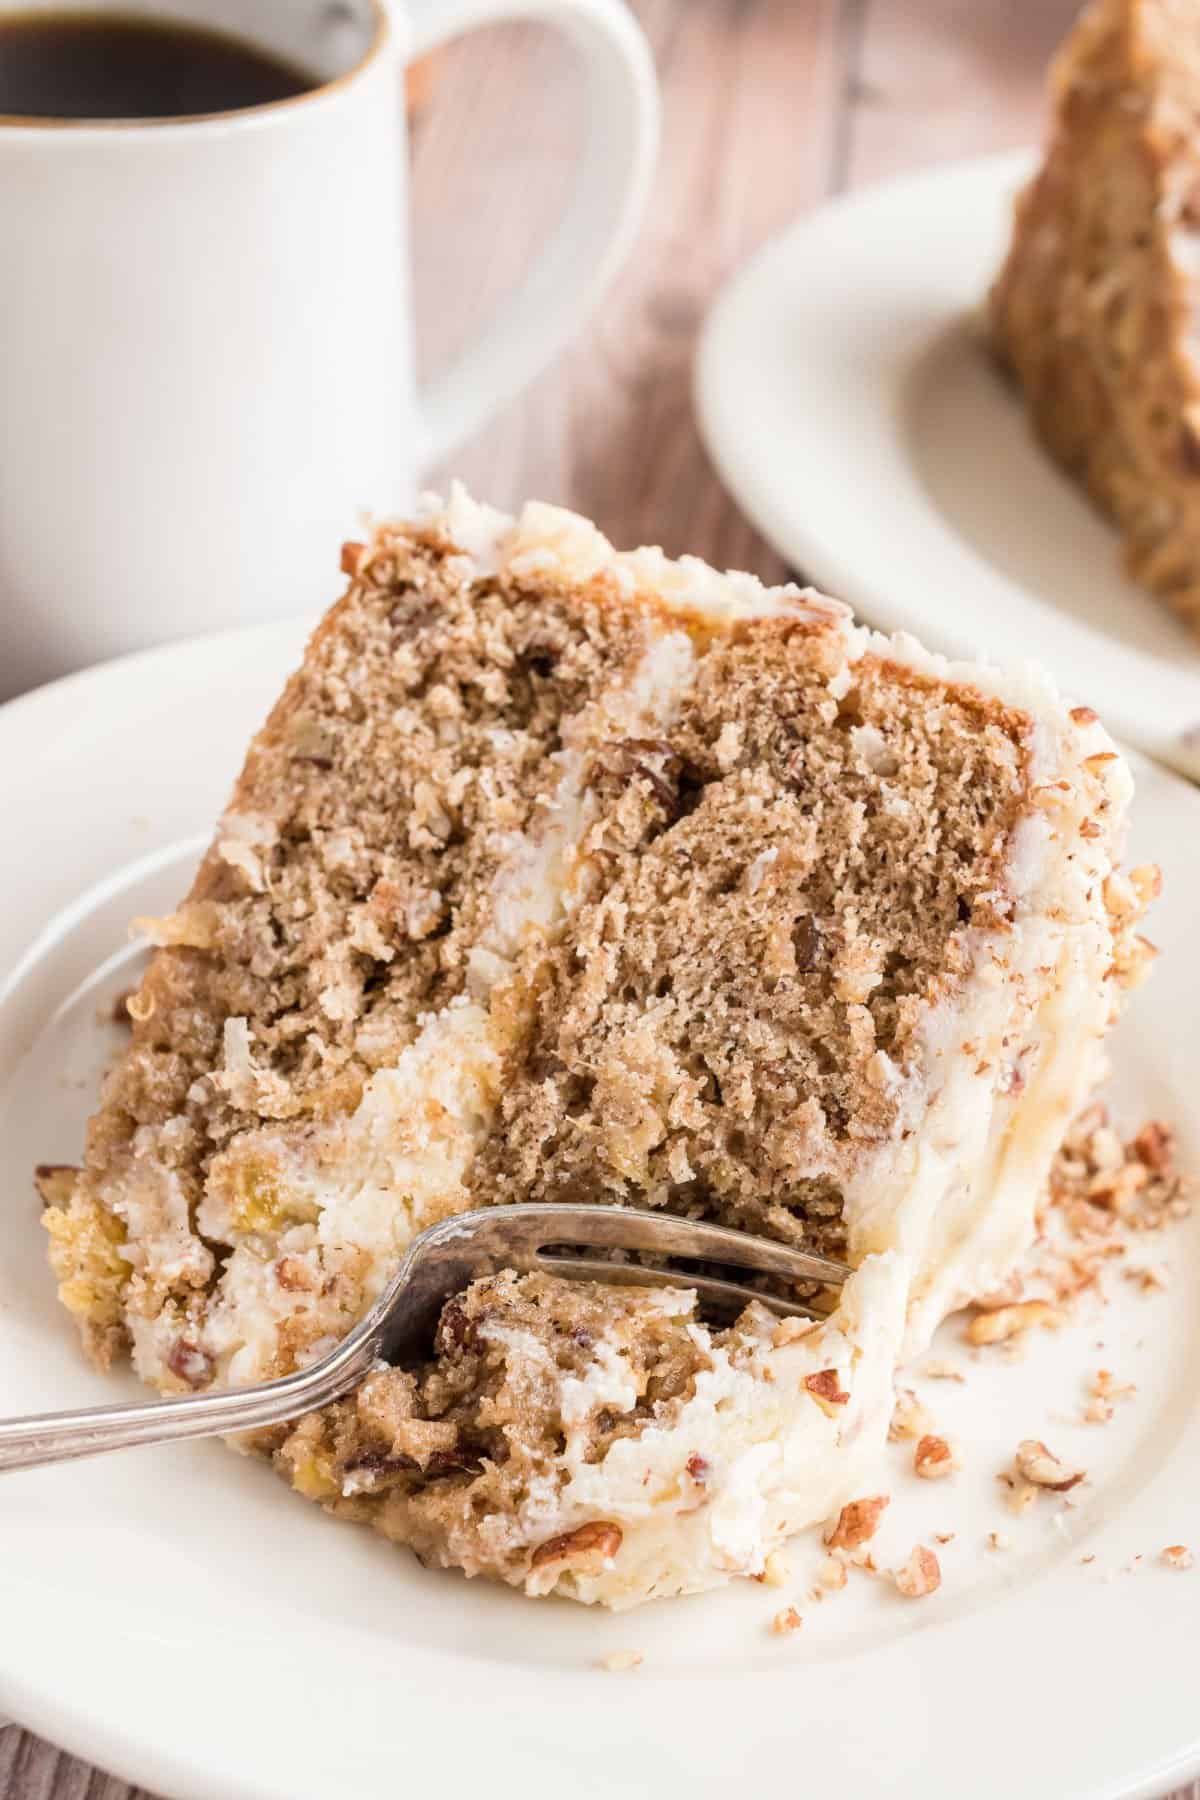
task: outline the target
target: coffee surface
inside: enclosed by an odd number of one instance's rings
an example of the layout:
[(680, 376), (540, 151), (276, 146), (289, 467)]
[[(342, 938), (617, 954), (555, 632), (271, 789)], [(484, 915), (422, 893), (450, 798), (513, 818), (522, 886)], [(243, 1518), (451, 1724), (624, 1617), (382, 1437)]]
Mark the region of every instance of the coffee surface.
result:
[(226, 112), (275, 102), (306, 93), (321, 84), (314, 76), (240, 37), (167, 19), (107, 13), (0, 12), (0, 115), (60, 119), (157, 119)]

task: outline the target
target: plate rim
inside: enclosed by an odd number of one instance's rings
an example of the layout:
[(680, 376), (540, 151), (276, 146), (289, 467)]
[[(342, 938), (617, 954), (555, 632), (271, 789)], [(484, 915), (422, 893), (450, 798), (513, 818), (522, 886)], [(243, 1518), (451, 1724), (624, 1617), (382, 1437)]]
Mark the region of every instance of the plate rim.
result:
[[(248, 1800), (302, 1800), (306, 1789), (273, 1786), (260, 1758), (234, 1761), (239, 1738), (228, 1748), (223, 1735), (206, 1749), (169, 1736), (137, 1705), (118, 1716), (93, 1702), (83, 1650), (54, 1635), (51, 1621), (67, 1616), (54, 1601), (42, 1627), (27, 1631), (21, 1674), (13, 1675), (19, 1645), (0, 1646), (0, 1688), (15, 1714), (79, 1755), (154, 1789), (201, 1800), (245, 1795)], [(117, 659), (40, 689), (0, 710), (0, 797), (18, 782), (21, 759), (1, 754), (19, 748), (27, 727), (36, 741), (48, 718), (83, 699), (92, 713), (123, 704), (130, 684), (141, 691), (147, 669), (160, 681), (179, 677), (180, 690), (197, 707), (212, 667), (267, 658), (276, 687), (298, 646), (305, 622), (298, 619), (203, 637)], [(634, 1779), (666, 1778), (674, 1766), (671, 1746), (661, 1743), (661, 1723), (671, 1695), (729, 1703), (729, 1670), (699, 1672), (671, 1679), (604, 1676), (589, 1667), (538, 1671), (537, 1700), (561, 1709), (557, 1717), (572, 1732), (595, 1726), (597, 1709), (620, 1704), (627, 1730), (622, 1753), (641, 1756)], [(781, 1669), (743, 1674), (732, 1710), (742, 1729), (749, 1720), (762, 1731), (757, 1751), (746, 1750), (744, 1766), (792, 1741), (798, 1694), (836, 1683), (836, 1662), (806, 1662), (788, 1672), (781, 1652)], [(866, 1649), (865, 1658), (894, 1674), (900, 1694), (918, 1694), (912, 1664), (935, 1669), (954, 1659), (966, 1619), (946, 1618), (943, 1630), (898, 1633)], [(537, 1800), (556, 1792), (564, 1756), (576, 1753), (580, 1738), (565, 1746), (561, 1740), (539, 1749), (523, 1742), (507, 1778)], [(1167, 1769), (1107, 1791), (1126, 1800), (1158, 1794), (1164, 1780), (1179, 1780), (1200, 1765), (1200, 1721), (1192, 1738)], [(411, 1688), (412, 1703), (449, 1728), (462, 1721), (443, 1699), (436, 1656)], [(496, 1665), (496, 1700), (522, 1718), (530, 1703), (528, 1671)], [(1042, 1584), (1034, 1581), (993, 1606), (1037, 1613)], [(114, 1632), (114, 1659), (137, 1640), (138, 1614)], [(638, 1626), (603, 1614), (608, 1636), (636, 1640)], [(609, 1776), (577, 1769), (581, 1792), (605, 1792)], [(740, 1749), (722, 1745), (711, 1763), (727, 1771)], [(253, 1647), (236, 1647), (248, 1682), (253, 1664)], [(1200, 796), (1178, 784), (1188, 807), (1200, 808)], [(1057, 1790), (1051, 1800), (1085, 1800), (1082, 1787), (1076, 1795)], [(917, 1640), (926, 1645), (925, 1662), (911, 1650)], [(1158, 769), (1151, 780), (1172, 780)]]

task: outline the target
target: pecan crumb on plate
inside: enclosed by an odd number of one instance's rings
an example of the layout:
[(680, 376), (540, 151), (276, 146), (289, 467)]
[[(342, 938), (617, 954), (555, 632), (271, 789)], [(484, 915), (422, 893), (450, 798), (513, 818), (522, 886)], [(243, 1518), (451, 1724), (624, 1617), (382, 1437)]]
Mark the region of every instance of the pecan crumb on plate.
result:
[(892, 1571), (892, 1578), (899, 1593), (908, 1598), (924, 1597), (936, 1591), (941, 1586), (941, 1573), (939, 1561), (935, 1553), (926, 1547), (918, 1545), (914, 1547), (907, 1565)]
[(599, 1667), (609, 1672), (623, 1672), (631, 1670), (641, 1665), (644, 1659), (644, 1652), (633, 1649), (612, 1651), (601, 1658)]
[(919, 1477), (929, 1480), (940, 1479), (950, 1474), (961, 1466), (955, 1452), (945, 1438), (930, 1433), (921, 1438), (917, 1444), (914, 1456), (914, 1470)]
[(889, 1504), (890, 1497), (885, 1494), (846, 1503), (841, 1510), (832, 1532), (828, 1534), (825, 1541), (830, 1548), (855, 1549), (873, 1537), (883, 1513)]
[(1070, 1469), (1039, 1440), (1027, 1439), (1019, 1443), (1016, 1454), (1016, 1467), (1019, 1475), (1034, 1486), (1056, 1492), (1065, 1493), (1085, 1479), (1085, 1472)]

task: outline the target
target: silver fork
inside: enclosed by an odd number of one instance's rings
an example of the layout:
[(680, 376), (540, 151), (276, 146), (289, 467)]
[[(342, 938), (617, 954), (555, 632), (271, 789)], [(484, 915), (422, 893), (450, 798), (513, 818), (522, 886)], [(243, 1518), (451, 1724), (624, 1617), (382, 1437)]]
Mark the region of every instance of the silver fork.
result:
[(680, 1270), (556, 1253), (555, 1248), (644, 1251), (726, 1265), (792, 1280), (838, 1287), (851, 1272), (843, 1264), (725, 1228), (632, 1208), (580, 1205), (517, 1205), (480, 1210), (441, 1220), (414, 1239), (388, 1286), (357, 1326), (326, 1357), (291, 1375), (244, 1389), (25, 1417), (0, 1422), (0, 1471), (34, 1467), (122, 1448), (263, 1429), (317, 1409), (350, 1392), (381, 1359), (394, 1365), (427, 1356), (444, 1301), (480, 1277), (503, 1270), (542, 1271), (568, 1278), (648, 1286), (679, 1285), (695, 1289), (702, 1301), (729, 1310), (757, 1300), (777, 1314), (823, 1317), (810, 1303), (783, 1300), (732, 1281)]

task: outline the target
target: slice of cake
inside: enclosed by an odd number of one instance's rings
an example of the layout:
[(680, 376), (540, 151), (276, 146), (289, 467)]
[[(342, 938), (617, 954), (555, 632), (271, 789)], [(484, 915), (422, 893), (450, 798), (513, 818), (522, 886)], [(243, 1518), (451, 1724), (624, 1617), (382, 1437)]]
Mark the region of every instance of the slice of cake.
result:
[(353, 1398), (259, 1442), (297, 1489), (445, 1564), (618, 1605), (760, 1572), (773, 1544), (849, 1499), (884, 1440), (901, 1343), (920, 1344), (947, 1309), (998, 1283), (1029, 1239), (1051, 1157), (1097, 1075), (1102, 1035), (1147, 952), (1132, 932), (1151, 878), (1116, 874), (1131, 778), (1092, 712), (1063, 705), (1043, 678), (953, 665), (857, 627), (838, 602), (644, 551), (620, 555), (583, 519), (534, 504), (515, 521), (457, 494), (412, 525), (387, 525), (345, 555), (350, 580), (257, 740), (189, 895), (169, 918), (141, 922), (158, 948), (131, 1006), (134, 1039), (105, 1085), (80, 1174), (45, 1214), (62, 1295), (101, 1362), (128, 1349), (141, 1376), (169, 1393), (263, 1380), (324, 1354), (376, 1297), (413, 1234), (444, 1215), (483, 1205), (563, 1199), (667, 1208), (846, 1258), (857, 1268), (827, 1323), (778, 1322), (756, 1305), (734, 1324), (699, 1317), (693, 1294), (502, 1275), (449, 1303), (424, 1367), (377, 1371)]
[(1053, 122), (1045, 163), (1018, 203), (1012, 248), (989, 301), (993, 342), (1022, 387), (1034, 427), (1047, 448), (1121, 526), (1130, 573), (1200, 629), (1200, 344), (1196, 329), (1200, 284), (1200, 0), (1096, 0), (1085, 8), (1056, 61), (1052, 80)]

